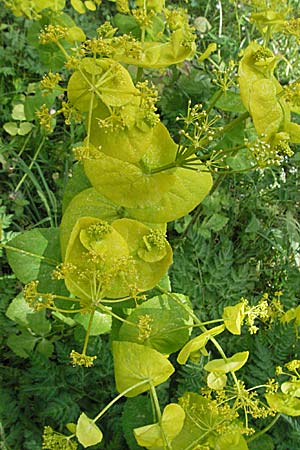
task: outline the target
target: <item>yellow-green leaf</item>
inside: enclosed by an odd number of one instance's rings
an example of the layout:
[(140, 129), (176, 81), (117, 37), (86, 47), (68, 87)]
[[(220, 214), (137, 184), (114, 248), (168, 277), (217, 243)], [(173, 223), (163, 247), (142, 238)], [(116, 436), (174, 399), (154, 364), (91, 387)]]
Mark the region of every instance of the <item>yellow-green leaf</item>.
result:
[(100, 429), (85, 413), (81, 413), (77, 423), (76, 430), (76, 436), (78, 440), (83, 446), (85, 448), (92, 446), (101, 442), (103, 438), (103, 435)]
[(224, 323), (226, 327), (232, 334), (239, 335), (241, 334), (241, 327), (245, 315), (244, 310), (244, 304), (245, 303), (241, 302), (233, 306), (228, 306), (224, 308), (222, 318), (224, 319)]
[(281, 389), (284, 394), (287, 394), (291, 396), (292, 397), (296, 397), (300, 398), (300, 381), (296, 381), (292, 382), (286, 381), (288, 382), (284, 382), (281, 386)]
[(217, 359), (209, 361), (203, 368), (209, 372), (223, 373), (224, 374), (230, 372), (234, 372), (238, 370), (246, 363), (249, 356), (249, 351), (239, 352), (233, 355), (232, 357), (224, 359)]
[(204, 332), (200, 335), (190, 340), (181, 350), (176, 360), (181, 364), (185, 364), (192, 353), (196, 352), (204, 348), (210, 338), (215, 336), (221, 333), (225, 330), (225, 325), (220, 325)]
[(165, 408), (162, 415), (161, 424), (162, 429), (164, 433), (168, 440), (172, 441), (181, 431), (184, 423), (185, 417), (185, 412), (183, 408), (178, 404), (174, 403), (169, 403)]
[(148, 380), (155, 386), (160, 384), (167, 380), (172, 374), (174, 372), (174, 368), (167, 358), (152, 348), (129, 342), (113, 341), (113, 351), (116, 385), (117, 389), (120, 393), (134, 386), (138, 383), (145, 381), (145, 383), (138, 387), (136, 387), (126, 393), (126, 397), (133, 397), (150, 389), (150, 385), (146, 381)]
[(291, 396), (283, 393), (275, 393), (273, 394), (266, 394), (265, 396), (268, 403), (271, 408), (276, 411), (290, 416), (300, 416), (300, 399)]
[(226, 374), (220, 373), (210, 372), (208, 375), (207, 380), (207, 384), (210, 389), (219, 390), (219, 389), (223, 389), (226, 385), (227, 381), (227, 377)]

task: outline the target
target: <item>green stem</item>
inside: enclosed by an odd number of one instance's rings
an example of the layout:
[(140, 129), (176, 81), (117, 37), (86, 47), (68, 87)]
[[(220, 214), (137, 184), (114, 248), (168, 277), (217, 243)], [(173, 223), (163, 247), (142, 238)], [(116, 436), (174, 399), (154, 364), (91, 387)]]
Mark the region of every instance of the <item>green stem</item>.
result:
[(168, 441), (167, 437), (164, 432), (162, 425), (162, 416), (161, 412), (158, 398), (155, 387), (151, 381), (150, 382), (150, 390), (151, 398), (152, 398), (155, 409), (157, 422), (159, 423), (161, 432), (163, 438), (164, 444), (164, 449), (168, 450), (172, 450)]
[(281, 415), (279, 412), (270, 423), (270, 424), (265, 427), (265, 428), (258, 432), (254, 434), (254, 435), (247, 439), (247, 443), (251, 442), (264, 434), (270, 429), (271, 429), (281, 416)]
[(219, 89), (212, 98), (212, 99), (208, 107), (207, 111), (208, 115), (209, 113), (213, 108), (217, 102), (222, 96), (224, 92), (222, 89)]
[(86, 352), (90, 335), (92, 325), (96, 309), (95, 307), (91, 312), (86, 333), (84, 344), (82, 352), (83, 355), (86, 355)]
[(139, 67), (137, 68), (136, 79), (136, 83), (140, 81), (141, 81), (143, 74), (143, 67)]
[(21, 249), (5, 244), (0, 244), (0, 248), (4, 248), (4, 249), (17, 252), (27, 256), (34, 257), (43, 260), (48, 263), (54, 266), (56, 266), (59, 264), (58, 261), (53, 260), (42, 255), (35, 254), (31, 252)]
[(120, 321), (127, 324), (131, 326), (137, 327), (139, 326), (135, 323), (129, 321), (119, 316), (111, 311), (112, 310), (106, 307), (100, 303), (98, 306), (99, 308), (100, 309), (104, 311), (108, 314)]
[(72, 313), (70, 314), (77, 313), (81, 313), (86, 312), (86, 309), (83, 308), (74, 310), (67, 310), (55, 307), (47, 306), (47, 309), (57, 312), (66, 313)]
[[(208, 331), (198, 318), (190, 308), (184, 304), (173, 294), (167, 291), (160, 287), (158, 287), (160, 291), (169, 296), (176, 301), (178, 305), (179, 305), (192, 317), (196, 324), (198, 324), (200, 329), (204, 332)], [(225, 362), (227, 361), (227, 357), (223, 349), (216, 339), (212, 336), (210, 338), (211, 341), (215, 346), (218, 351)], [(230, 372), (237, 387), (239, 386), (237, 378), (234, 372)]]
[(26, 147), (28, 142), (31, 137), (32, 133), (32, 130), (27, 136), (21, 149), (17, 156), (20, 157), (21, 157), (22, 154)]
[(94, 418), (92, 422), (95, 423), (105, 414), (108, 409), (120, 399), (128, 393), (137, 388), (144, 385), (145, 384), (149, 384), (151, 380), (150, 379), (146, 379), (128, 388), (121, 393), (116, 397), (100, 411), (100, 413)]
[[(44, 136), (37, 150), (34, 155), (32, 160), (28, 167), (28, 170), (30, 170), (35, 162), (40, 152), (43, 147), (45, 140), (45, 136)], [(15, 193), (17, 193), (23, 183), (27, 177), (28, 176), (28, 172), (26, 172), (21, 179), (15, 189)], [(24, 149), (22, 149), (19, 155), (17, 156), (20, 156), (23, 150)]]

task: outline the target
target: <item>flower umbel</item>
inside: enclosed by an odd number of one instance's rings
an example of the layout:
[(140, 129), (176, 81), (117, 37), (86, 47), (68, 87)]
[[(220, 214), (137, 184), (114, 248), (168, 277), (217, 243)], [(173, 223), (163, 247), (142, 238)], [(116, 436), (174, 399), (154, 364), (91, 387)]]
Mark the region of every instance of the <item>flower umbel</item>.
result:
[(42, 450), (76, 450), (78, 447), (76, 442), (72, 440), (71, 439), (71, 438), (64, 435), (53, 430), (50, 426), (46, 426), (44, 429), (43, 435)]
[(89, 356), (82, 353), (82, 354), (73, 350), (72, 350), (70, 354), (70, 358), (73, 366), (79, 365), (80, 366), (89, 367), (93, 366), (94, 360), (97, 359), (97, 356)]

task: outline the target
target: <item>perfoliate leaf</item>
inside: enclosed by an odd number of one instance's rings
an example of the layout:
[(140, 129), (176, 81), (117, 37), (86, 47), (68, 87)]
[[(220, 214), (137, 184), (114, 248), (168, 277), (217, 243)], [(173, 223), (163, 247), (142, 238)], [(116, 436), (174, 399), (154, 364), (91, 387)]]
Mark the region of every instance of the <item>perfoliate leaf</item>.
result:
[(134, 435), (139, 446), (144, 447), (148, 449), (156, 448), (163, 449), (164, 444), (161, 429), (158, 423), (149, 425), (134, 429)]
[(228, 306), (224, 308), (222, 318), (224, 319), (224, 323), (226, 327), (232, 334), (239, 335), (241, 334), (241, 327), (245, 315), (244, 311), (245, 307), (243, 302), (241, 302), (233, 306)]
[[(103, 120), (110, 116), (111, 113), (105, 105), (100, 103), (96, 109), (94, 110), (91, 118), (90, 133), (90, 143), (94, 145), (96, 149), (100, 147), (102, 152), (109, 156), (132, 163), (138, 163), (150, 145), (153, 137), (153, 128), (148, 127), (148, 130), (141, 130), (137, 125), (138, 109), (139, 105), (137, 104), (136, 108), (132, 108), (124, 106), (122, 110), (124, 115), (124, 120), (126, 124), (126, 128), (118, 128), (111, 130), (99, 126), (99, 119)], [(159, 128), (159, 126), (154, 127), (155, 132)], [(166, 136), (164, 135), (164, 138), (166, 142)], [(168, 140), (171, 140), (170, 135)]]
[(206, 196), (209, 192), (212, 186), (212, 178), (209, 172), (194, 171), (188, 170), (182, 168), (178, 168), (174, 171), (175, 181), (170, 188), (161, 198), (159, 202), (155, 202), (148, 206), (144, 206), (139, 208), (128, 208), (130, 216), (138, 220), (155, 223), (156, 222), (170, 222), (184, 216), (193, 210)]
[(219, 390), (219, 389), (223, 389), (226, 385), (227, 381), (227, 377), (226, 374), (220, 373), (210, 372), (208, 375), (207, 380), (207, 384), (210, 389)]
[(115, 61), (108, 59), (102, 59), (84, 58), (80, 64), (79, 70), (74, 72), (69, 81), (67, 91), (70, 102), (78, 109), (83, 112), (96, 108), (100, 102), (112, 107), (125, 105), (131, 101), (138, 92), (135, 88), (129, 73), (125, 68)]
[(265, 396), (268, 403), (271, 408), (276, 411), (290, 416), (300, 416), (300, 399), (284, 393), (276, 393), (272, 394), (266, 394)]
[(155, 386), (164, 382), (171, 376), (174, 371), (174, 367), (165, 356), (153, 349), (145, 346), (129, 342), (113, 341), (113, 352), (115, 372), (115, 377), (117, 389), (120, 393), (130, 388), (143, 381), (148, 382), (125, 393), (127, 397), (133, 397), (150, 389), (150, 382)]
[[(112, 222), (111, 226), (105, 221), (91, 217), (83, 217), (78, 220), (71, 233), (65, 256), (65, 262), (75, 265), (80, 272), (87, 274), (82, 278), (78, 278), (78, 272), (72, 273), (67, 276), (65, 281), (68, 288), (72, 293), (80, 298), (84, 297), (91, 300), (100, 286), (102, 287), (97, 296), (116, 298), (126, 296), (131, 292), (131, 286), (134, 285), (142, 291), (151, 289), (158, 283), (172, 262), (172, 251), (170, 245), (162, 235), (159, 241), (160, 245), (164, 247), (166, 251), (163, 257), (153, 262), (146, 261), (139, 256), (138, 251), (145, 246), (145, 238), (152, 233), (151, 229), (139, 222), (129, 219), (120, 219)], [(91, 228), (104, 223), (110, 228), (110, 232), (94, 242), (86, 243), (86, 235)], [(92, 275), (98, 271), (97, 279)], [(90, 271), (85, 272), (88, 266)]]
[(249, 351), (244, 351), (246, 352), (239, 352), (229, 358), (226, 358), (226, 362), (224, 359), (217, 359), (209, 361), (204, 367), (204, 369), (210, 372), (222, 373), (224, 374), (230, 372), (234, 372), (238, 370), (246, 363), (249, 356)]
[(124, 47), (117, 43), (116, 42), (114, 57), (117, 60), (126, 64), (135, 65), (139, 67), (150, 68), (158, 68), (156, 69), (167, 67), (173, 64), (177, 64), (187, 59), (192, 58), (196, 50), (195, 42), (186, 43), (184, 44), (186, 36), (182, 29), (176, 29), (171, 35), (170, 41), (166, 42), (147, 42), (142, 43), (142, 49), (139, 57), (137, 57), (135, 52), (133, 57), (131, 56), (129, 51), (124, 51)]
[[(171, 298), (166, 295), (163, 295), (158, 297), (154, 297), (138, 306), (126, 319), (130, 322), (137, 323), (136, 327), (131, 326), (127, 323), (123, 323), (119, 332), (119, 339), (121, 340), (134, 342), (148, 346), (153, 348), (164, 354), (170, 354), (178, 350), (188, 340), (190, 332), (189, 328), (183, 329), (179, 329), (187, 325), (191, 325), (191, 321), (189, 315)], [(176, 294), (185, 304), (188, 300), (180, 294)]]
[(83, 446), (85, 448), (95, 445), (101, 442), (103, 438), (103, 434), (99, 428), (85, 413), (81, 413), (77, 423), (76, 430), (76, 436), (78, 440)]
[[(90, 330), (90, 335), (93, 336), (108, 333), (111, 329), (112, 319), (110, 315), (101, 313), (99, 311), (95, 311), (92, 324)], [(90, 314), (81, 314), (79, 313), (74, 316), (75, 321), (83, 326), (86, 331), (87, 331), (90, 318)]]
[(152, 174), (150, 172), (151, 169), (166, 165), (175, 160), (177, 146), (172, 140), (168, 132), (164, 126), (161, 124), (154, 129), (152, 140), (142, 160), (138, 163), (134, 164), (112, 156), (99, 152), (96, 159), (89, 159), (84, 162), (85, 173), (94, 187), (103, 195), (110, 199), (116, 204), (131, 208), (143, 207), (148, 206), (159, 201), (164, 194), (169, 191), (175, 180), (175, 169)]
[(297, 381), (291, 382), (288, 381), (283, 383), (282, 382), (281, 389), (284, 394), (287, 394), (292, 397), (296, 397), (300, 398), (300, 381)]
[(248, 450), (248, 446), (246, 441), (239, 430), (233, 431), (235, 430), (230, 430), (232, 431), (223, 434), (217, 439), (215, 444), (215, 448), (219, 450)]
[(225, 330), (225, 325), (220, 325), (204, 332), (200, 335), (190, 340), (181, 350), (177, 358), (178, 364), (185, 364), (192, 353), (196, 352), (204, 348), (210, 338), (215, 336), (221, 333)]
[(178, 404), (174, 403), (169, 403), (164, 409), (162, 416), (161, 423), (161, 427), (167, 439), (171, 441), (179, 434), (182, 429), (184, 423), (185, 417), (185, 412), (183, 408)]
[[(196, 448), (197, 444), (206, 445), (216, 450), (220, 448), (223, 450), (227, 447), (218, 447), (217, 441), (224, 433), (220, 431), (220, 427), (224, 422), (224, 415), (217, 408), (211, 407), (210, 400), (195, 393), (187, 392), (179, 399), (179, 403), (185, 412), (185, 419), (182, 429), (172, 442), (172, 450), (181, 450), (189, 448)], [(242, 430), (237, 421), (233, 421), (232, 426), (229, 422), (226, 426), (228, 430), (228, 436), (232, 434), (233, 436), (237, 433), (241, 434)], [(241, 445), (241, 450), (245, 450), (248, 448)], [(227, 450), (232, 450), (229, 446)]]
[(284, 119), (284, 111), (282, 106), (279, 102), (277, 97), (278, 95), (278, 84), (276, 80), (266, 79), (261, 79), (254, 82), (252, 86), (252, 91), (249, 98), (249, 108), (253, 121), (256, 130), (259, 135), (264, 135), (264, 139), (268, 141), (272, 135), (278, 131)]
[(96, 10), (96, 6), (94, 2), (89, 0), (86, 0), (84, 3), (85, 7), (89, 10), (91, 11), (95, 11)]
[(86, 37), (85, 33), (84, 32), (80, 27), (76, 26), (73, 26), (69, 28), (67, 33), (66, 40), (73, 43), (76, 42), (81, 42), (85, 41)]
[(165, 448), (164, 441), (170, 442), (181, 432), (185, 418), (185, 413), (183, 409), (179, 404), (171, 403), (166, 406), (163, 412), (160, 424), (159, 423), (148, 425), (134, 429), (134, 434), (139, 445), (147, 448), (148, 449), (162, 450)]
[(85, 8), (84, 4), (82, 0), (71, 0), (71, 4), (74, 9), (80, 14), (84, 14), (85, 12)]

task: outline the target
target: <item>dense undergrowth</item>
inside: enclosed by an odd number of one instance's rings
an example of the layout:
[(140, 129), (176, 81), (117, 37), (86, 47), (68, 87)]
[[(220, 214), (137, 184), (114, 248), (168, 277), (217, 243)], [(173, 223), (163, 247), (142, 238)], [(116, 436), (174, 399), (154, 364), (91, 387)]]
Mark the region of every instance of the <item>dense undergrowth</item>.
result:
[[(216, 164), (218, 149), (240, 146), (246, 134), (250, 138), (255, 134), (253, 124), (248, 118), (244, 127), (240, 123), (221, 138), (216, 148), (208, 147), (214, 156), (212, 168), (214, 183), (213, 191), (189, 214), (168, 223), (167, 237), (173, 249), (173, 263), (169, 270), (172, 291), (188, 296), (200, 323), (221, 319), (225, 307), (236, 305), (245, 297), (253, 308), (262, 298), (277, 299), (290, 315), (270, 320), (259, 319), (259, 330), (251, 335), (244, 326), (242, 335), (226, 333), (218, 336), (218, 341), (227, 355), (249, 351), (248, 363), (239, 369), (238, 374), (247, 386), (264, 385), (268, 379), (277, 378), (276, 369), (293, 360), (300, 360), (299, 330), (299, 242), (300, 236), (299, 213), (299, 156), (297, 143), (291, 145), (293, 156), (281, 158), (280, 164), (262, 164), (254, 170), (246, 170), (249, 159), (246, 154), (230, 156), (230, 170)], [(41, 447), (44, 426), (66, 435), (66, 423), (76, 423), (82, 411), (89, 417), (95, 417), (118, 393), (115, 383), (111, 342), (119, 339), (119, 325), (113, 319), (111, 332), (89, 337), (89, 355), (99, 355), (90, 368), (70, 365), (70, 353), (74, 350), (80, 355), (87, 328), (80, 319), (72, 320), (71, 315), (47, 312), (33, 314), (20, 303), (23, 286), (11, 269), (4, 249), (0, 249), (0, 352), (0, 448), (4, 450), (34, 450), (71, 447)], [(81, 147), (86, 134), (84, 123), (72, 119), (66, 124), (64, 118), (56, 113), (61, 107), (62, 99), (58, 91), (43, 98), (39, 82), (49, 68), (56, 72), (62, 67), (62, 81), (67, 84), (69, 75), (58, 53), (51, 48), (44, 52), (37, 44), (35, 17), (14, 16), (9, 8), (11, 2), (4, 2), (1, 12), (0, 71), (1, 122), (0, 159), (0, 207), (1, 243), (9, 250), (10, 242), (25, 231), (58, 227), (61, 222), (65, 192), (70, 192), (73, 168), (76, 163), (72, 148)], [(175, 118), (185, 115), (188, 107), (199, 103), (221, 115), (219, 125), (224, 126), (246, 110), (234, 95), (227, 101), (213, 97), (217, 88), (213, 80), (223, 78), (232, 60), (239, 61), (241, 49), (245, 49), (254, 39), (260, 39), (260, 33), (249, 18), (254, 7), (265, 2), (203, 2), (171, 2), (188, 9), (190, 20), (196, 26), (196, 43), (200, 55), (212, 42), (218, 45), (205, 61), (189, 59), (160, 70), (144, 69), (143, 77), (154, 83), (159, 95), (156, 112), (177, 143), (180, 124)], [(109, 450), (136, 450), (140, 448), (131, 430), (154, 423), (152, 406), (147, 394), (122, 400), (114, 405), (100, 421), (104, 440), (92, 448)], [(205, 385), (207, 356), (194, 354), (186, 365), (179, 364), (173, 352), (170, 359), (176, 370), (174, 375), (156, 388), (161, 408), (174, 403), (187, 392), (199, 394)], [(279, 410), (280, 415), (274, 427), (247, 444), (251, 450), (298, 450), (300, 443), (300, 423), (296, 413), (289, 415)], [(285, 55), (276, 68), (276, 77), (283, 86), (299, 78), (298, 40), (294, 37), (280, 31), (269, 47), (277, 54)], [(106, 21), (112, 22), (117, 11), (116, 4), (104, 1), (96, 10), (80, 14), (69, 5), (67, 12), (90, 38), (95, 35), (97, 27)], [(51, 116), (51, 134), (41, 127), (35, 112), (45, 103)], [(264, 431), (273, 418), (268, 417), (250, 418), (247, 426)], [(74, 179), (79, 185), (71, 187), (71, 196), (91, 186), (91, 182), (81, 175)], [(207, 346), (210, 361), (219, 356), (211, 342)], [(190, 448), (206, 450), (215, 444), (203, 442)], [(161, 293), (156, 287), (146, 294), (150, 298)], [(117, 312), (125, 319), (130, 310), (118, 308)], [(196, 337), (199, 330), (195, 327), (190, 337)], [(293, 121), (299, 122), (298, 115), (293, 113)], [(206, 162), (208, 153), (199, 155)], [(129, 66), (131, 75), (135, 76), (135, 70)], [(235, 83), (232, 91), (236, 94), (238, 87)], [(162, 289), (169, 289), (165, 279)], [(297, 2), (288, 2), (294, 8)]]

